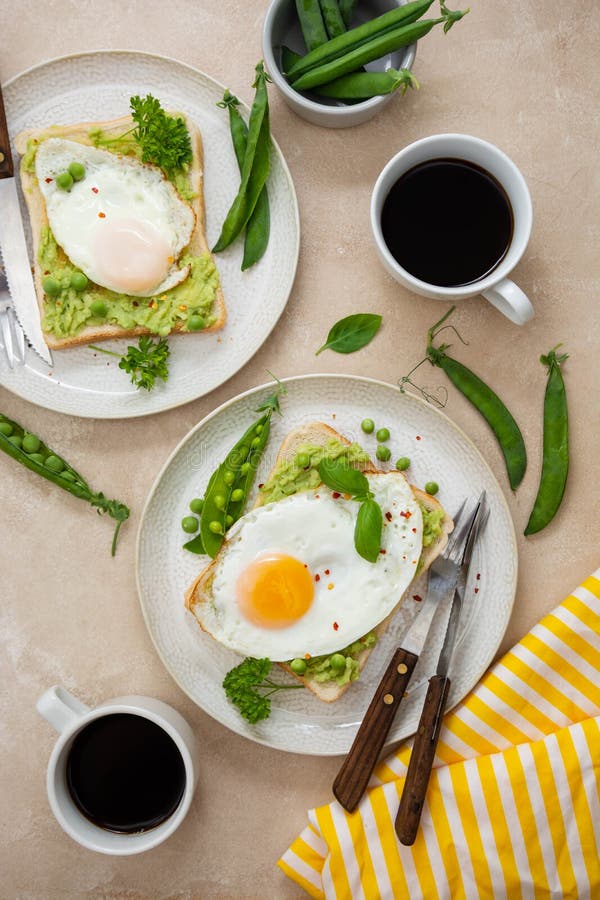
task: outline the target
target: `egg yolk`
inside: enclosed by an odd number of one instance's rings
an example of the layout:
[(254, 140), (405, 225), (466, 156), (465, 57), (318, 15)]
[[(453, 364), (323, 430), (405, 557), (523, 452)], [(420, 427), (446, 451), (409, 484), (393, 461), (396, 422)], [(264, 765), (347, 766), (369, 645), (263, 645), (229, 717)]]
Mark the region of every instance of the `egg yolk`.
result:
[(104, 280), (116, 290), (125, 293), (141, 293), (150, 291), (160, 285), (168, 273), (173, 257), (170, 245), (160, 232), (150, 223), (140, 219), (123, 219), (113, 220), (109, 215), (102, 218), (95, 230), (94, 239), (94, 251), (97, 266)]
[(284, 628), (294, 623), (304, 615), (311, 606), (314, 595), (314, 584), (308, 568), (296, 558), (287, 555), (273, 553), (257, 559), (240, 574), (236, 585), (239, 608), (246, 619), (259, 627), (272, 628)]

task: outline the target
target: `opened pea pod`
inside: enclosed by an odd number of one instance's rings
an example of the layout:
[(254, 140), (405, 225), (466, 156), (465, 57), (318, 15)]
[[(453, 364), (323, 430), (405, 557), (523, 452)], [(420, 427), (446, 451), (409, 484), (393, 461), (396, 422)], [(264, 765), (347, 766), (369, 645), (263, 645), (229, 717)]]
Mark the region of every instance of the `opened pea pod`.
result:
[(57, 485), (74, 496), (86, 501), (100, 513), (106, 513), (116, 521), (111, 550), (111, 555), (115, 556), (117, 539), (121, 525), (130, 515), (129, 507), (119, 501), (109, 499), (101, 492), (93, 492), (83, 477), (61, 456), (45, 444), (38, 436), (26, 431), (20, 424), (0, 413), (0, 449), (27, 468)]

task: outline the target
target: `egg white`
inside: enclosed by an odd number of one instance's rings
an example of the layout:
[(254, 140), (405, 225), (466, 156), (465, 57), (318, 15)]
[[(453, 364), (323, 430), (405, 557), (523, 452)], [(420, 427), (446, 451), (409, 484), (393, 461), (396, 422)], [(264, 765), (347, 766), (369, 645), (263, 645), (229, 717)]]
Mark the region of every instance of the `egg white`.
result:
[[(189, 266), (179, 267), (177, 261), (184, 248), (189, 244), (195, 223), (194, 211), (181, 198), (174, 187), (156, 167), (143, 164), (133, 157), (119, 156), (108, 151), (60, 138), (49, 138), (41, 143), (36, 153), (35, 169), (39, 186), (44, 198), (50, 227), (57, 242), (71, 261), (93, 282), (114, 291), (135, 296), (152, 296), (172, 288), (189, 276)], [(139, 221), (157, 233), (169, 248), (167, 259), (171, 259), (170, 264), (165, 264), (165, 277), (150, 289), (139, 291), (124, 288), (119, 282), (118, 273), (110, 274), (110, 260), (100, 259), (94, 246), (97, 230), (108, 222), (120, 220)], [(56, 177), (67, 170), (71, 162), (83, 163), (86, 176), (80, 181), (75, 181), (67, 192), (56, 185)]]
[[(300, 493), (250, 511), (234, 524), (216, 558), (209, 598), (194, 608), (194, 613), (205, 630), (221, 643), (242, 655), (284, 661), (309, 654), (313, 656), (333, 653), (365, 635), (392, 611), (414, 578), (422, 547), (423, 524), (421, 510), (406, 479), (399, 473), (367, 475), (371, 489), (383, 512), (382, 550), (375, 564), (363, 559), (354, 548), (354, 529), (360, 504), (332, 494), (324, 485), (315, 491)], [(236, 582), (252, 562), (268, 552), (288, 554), (307, 565), (313, 579), (317, 576), (313, 604), (302, 617), (287, 627), (274, 629), (257, 626), (243, 616), (236, 599)]]

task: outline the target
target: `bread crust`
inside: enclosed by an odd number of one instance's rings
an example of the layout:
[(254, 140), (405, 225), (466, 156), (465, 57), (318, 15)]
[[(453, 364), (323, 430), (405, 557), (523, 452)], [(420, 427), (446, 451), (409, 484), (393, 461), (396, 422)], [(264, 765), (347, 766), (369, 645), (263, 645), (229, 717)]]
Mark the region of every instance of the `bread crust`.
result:
[[(190, 184), (196, 196), (189, 204), (194, 212), (195, 225), (188, 247), (189, 251), (195, 255), (210, 253), (205, 231), (205, 211), (203, 177), (203, 146), (200, 132), (194, 123), (182, 113), (169, 112), (184, 119), (191, 139), (192, 159), (189, 170)], [(93, 147), (89, 132), (98, 128), (107, 134), (117, 136), (128, 130), (134, 124), (130, 115), (103, 122), (90, 122), (21, 131), (15, 138), (15, 146), (19, 154), (24, 156), (29, 140), (41, 141), (50, 137), (63, 138)], [(44, 291), (42, 285), (43, 273), (38, 261), (40, 240), (43, 229), (49, 224), (44, 198), (34, 173), (25, 170), (21, 167), (21, 183), (30, 219), (33, 242), (34, 264), (34, 279), (41, 321), (44, 314)], [(86, 326), (76, 334), (65, 338), (57, 338), (50, 333), (42, 332), (48, 348), (59, 350), (79, 345), (111, 339), (135, 337), (153, 333), (143, 326), (126, 329), (116, 325)], [(212, 325), (203, 329), (203, 333), (219, 330), (226, 324), (226, 309), (220, 282), (216, 292), (213, 313), (216, 318)], [(191, 334), (183, 329), (183, 323), (177, 323), (170, 334)]]
[[(348, 446), (350, 441), (326, 424), (321, 422), (313, 422), (290, 431), (282, 443), (269, 477), (273, 474), (281, 463), (293, 459), (301, 446), (307, 444), (319, 446), (325, 445), (332, 438)], [(210, 634), (195, 615), (194, 607), (210, 601), (210, 588), (216, 560), (214, 558), (201, 572), (185, 594), (185, 606), (195, 617), (201, 629)], [(279, 666), (308, 689), (321, 701), (331, 703), (339, 699), (351, 685), (352, 681), (340, 686), (334, 681), (320, 683), (293, 672), (288, 664), (278, 661)], [(421, 557), (422, 562), (421, 573), (427, 570), (434, 560), (443, 550), (447, 543), (448, 537), (453, 528), (453, 522), (450, 516), (444, 511), (441, 536), (431, 545), (423, 549)], [(434, 497), (411, 484), (414, 497), (429, 509), (442, 509), (441, 504)], [(373, 629), (378, 639), (382, 636), (410, 589), (410, 585), (390, 614)], [(377, 645), (364, 649), (357, 658), (359, 673), (363, 671), (370, 655)], [(383, 472), (370, 460), (360, 467), (366, 474), (379, 474)], [(389, 474), (407, 481), (405, 475), (399, 471), (391, 471)], [(257, 508), (265, 503), (260, 493), (254, 505)]]

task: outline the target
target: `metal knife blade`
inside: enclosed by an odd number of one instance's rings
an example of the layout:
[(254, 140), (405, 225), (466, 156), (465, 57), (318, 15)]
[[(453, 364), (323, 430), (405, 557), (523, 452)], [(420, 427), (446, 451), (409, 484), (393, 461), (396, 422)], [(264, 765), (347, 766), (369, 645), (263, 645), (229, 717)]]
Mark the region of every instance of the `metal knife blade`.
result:
[(43, 338), (37, 299), (27, 248), (13, 167), (1, 88), (0, 91), (0, 251), (14, 309), (19, 323), (32, 347), (48, 365), (53, 366), (52, 355)]

